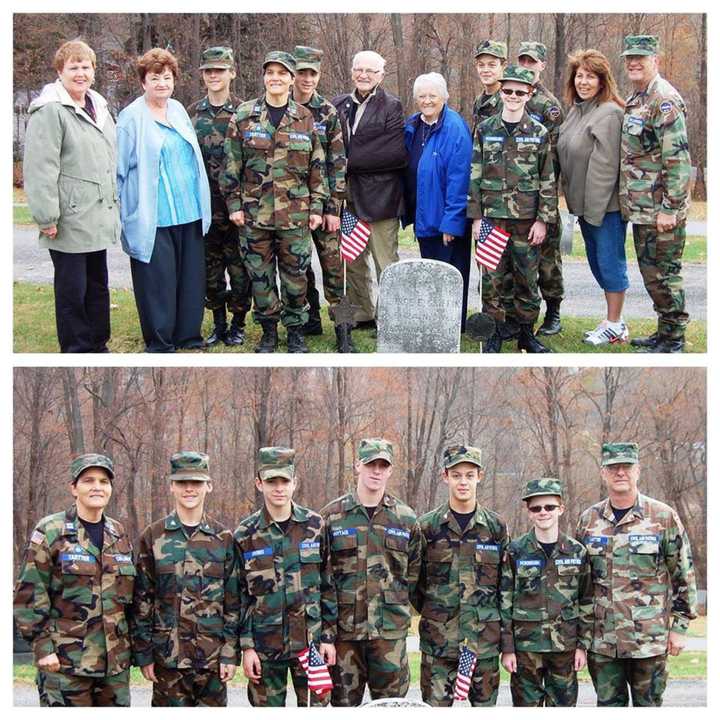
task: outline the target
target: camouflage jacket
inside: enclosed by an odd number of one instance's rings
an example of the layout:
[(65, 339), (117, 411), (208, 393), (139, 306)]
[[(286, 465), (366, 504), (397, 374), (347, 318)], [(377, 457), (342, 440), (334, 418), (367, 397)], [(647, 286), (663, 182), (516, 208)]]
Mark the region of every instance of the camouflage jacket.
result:
[(220, 177), (220, 187), (230, 214), (244, 210), (246, 225), (280, 230), (308, 226), (309, 214), (322, 214), (325, 202), (329, 199), (324, 152), (310, 111), (289, 99), (286, 111), (277, 130), (271, 125), (264, 97), (241, 104), (229, 123), (225, 143), (225, 170)]
[(538, 82), (525, 107), (526, 111), (530, 117), (541, 124), (548, 130), (553, 159), (556, 181), (560, 170), (557, 155), (557, 144), (560, 126), (564, 119), (564, 113), (558, 100), (542, 83)]
[[(239, 590), (242, 607), (242, 620), (240, 628), (240, 644), (242, 649), (253, 648), (264, 660), (285, 660), (295, 657), (307, 647), (309, 640), (333, 642), (336, 617), (335, 597), (327, 564), (327, 551), (323, 520), (318, 513), (293, 503), (290, 522), (284, 533), (264, 507), (242, 521), (234, 533), (239, 562)], [(324, 631), (331, 628), (329, 635)]]
[(337, 640), (351, 640), (398, 639), (405, 638), (410, 625), (410, 598), (414, 593), (420, 569), (422, 549), (422, 536), (414, 511), (401, 501), (386, 492), (370, 520), (356, 493), (352, 492), (336, 499), (320, 511), (325, 520), (333, 579), (337, 600)]
[(239, 99), (232, 94), (223, 106), (216, 111), (211, 104), (207, 96), (188, 107), (188, 113), (195, 129), (202, 154), (210, 186), (212, 207), (213, 223), (227, 224), (227, 208), (219, 189), (219, 178), (224, 166), (224, 145), (227, 128), (230, 120), (240, 103)]
[(205, 515), (189, 539), (177, 514), (173, 513), (147, 527), (141, 536), (138, 559), (133, 614), (133, 645), (135, 664), (142, 666), (155, 662), (172, 669), (215, 669), (220, 663), (237, 664), (237, 632), (239, 612), (234, 546), (230, 531)]
[(102, 554), (92, 543), (77, 515), (76, 507), (45, 517), (36, 526), (31, 536), (15, 590), (14, 615), (19, 632), (32, 644), (36, 661), (56, 652), (63, 673), (84, 676), (108, 676), (117, 674), (130, 666), (131, 650), (128, 619), (135, 575), (130, 541), (121, 523), (106, 516)]
[(474, 141), (476, 129), (481, 123), (502, 111), (503, 107), (500, 90), (490, 95), (484, 92), (477, 96), (473, 104), (472, 119), (472, 136)]
[(314, 118), (314, 128), (319, 137), (325, 155), (326, 165), (326, 173), (329, 190), (329, 199), (325, 202), (323, 214), (340, 215), (342, 203), (345, 196), (347, 159), (344, 144), (341, 124), (337, 111), (331, 102), (315, 92), (306, 107), (310, 110)]
[(463, 532), (447, 502), (419, 518), (425, 544), (421, 573), (413, 603), (421, 616), (419, 629), (421, 651), (436, 657), (457, 657), (463, 643), (481, 659), (499, 655), (500, 631), (499, 582), (501, 560), (509, 539), (506, 524), (497, 514), (478, 505), (475, 514)]
[(662, 212), (676, 216), (680, 223), (686, 219), (690, 198), (691, 167), (686, 124), (686, 105), (677, 90), (658, 74), (645, 91), (636, 93), (627, 100), (622, 131), (619, 197), (623, 219), (634, 223), (655, 225), (657, 213)]
[(592, 635), (593, 621), (593, 606), (590, 570), (586, 549), (581, 543), (561, 533), (552, 554), (548, 557), (536, 539), (535, 530), (512, 541), (503, 560), (501, 588), (502, 652), (560, 652), (573, 650), (577, 647), (589, 648)]
[(479, 125), (475, 134), (471, 170), (468, 216), (472, 218), (486, 217), (530, 220), (539, 219), (550, 225), (557, 222), (557, 191), (548, 131), (525, 112), (512, 134), (508, 133), (500, 114), (493, 116)]
[(642, 658), (665, 654), (669, 629), (682, 633), (687, 632), (689, 621), (696, 616), (696, 591), (695, 576), (689, 541), (682, 524), (675, 511), (664, 503), (639, 494), (634, 507), (616, 524), (609, 500), (601, 501), (585, 511), (579, 519), (576, 536), (587, 548), (592, 572), (595, 623), (591, 651), (602, 655), (623, 658)]

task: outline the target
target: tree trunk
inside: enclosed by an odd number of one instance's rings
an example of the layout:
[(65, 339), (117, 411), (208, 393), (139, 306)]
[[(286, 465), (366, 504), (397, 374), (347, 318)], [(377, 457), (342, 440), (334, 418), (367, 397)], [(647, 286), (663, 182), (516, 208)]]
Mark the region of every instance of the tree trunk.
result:
[(84, 434), (79, 401), (77, 391), (77, 383), (75, 375), (75, 370), (72, 368), (62, 368), (61, 373), (63, 388), (64, 410), (71, 452), (73, 456), (83, 454), (85, 450)]

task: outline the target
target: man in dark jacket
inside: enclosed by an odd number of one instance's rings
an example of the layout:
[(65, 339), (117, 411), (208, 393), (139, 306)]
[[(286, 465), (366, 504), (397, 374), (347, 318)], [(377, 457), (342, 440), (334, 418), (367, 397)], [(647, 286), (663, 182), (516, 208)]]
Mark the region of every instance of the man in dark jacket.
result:
[[(370, 223), (372, 230), (368, 245), (374, 261), (378, 281), (383, 268), (397, 260), (399, 218), (403, 213), (403, 172), (407, 162), (404, 141), (404, 114), (400, 100), (380, 88), (384, 75), (385, 60), (374, 51), (361, 51), (354, 56), (352, 68), (352, 76), (355, 87), (352, 93), (339, 96), (333, 100), (341, 120), (344, 141), (348, 156), (347, 173), (347, 208), (361, 219)], [(372, 297), (367, 248), (347, 269), (348, 297), (353, 304), (359, 307), (355, 314), (356, 325), (361, 328), (374, 327), (375, 308)]]

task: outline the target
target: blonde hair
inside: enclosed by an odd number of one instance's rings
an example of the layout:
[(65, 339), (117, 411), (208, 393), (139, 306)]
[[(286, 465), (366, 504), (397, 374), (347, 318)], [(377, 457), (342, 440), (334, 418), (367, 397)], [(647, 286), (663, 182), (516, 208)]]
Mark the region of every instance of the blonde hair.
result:
[(64, 43), (59, 47), (55, 54), (53, 62), (53, 67), (57, 72), (61, 72), (68, 61), (77, 60), (82, 60), (89, 59), (94, 70), (96, 66), (96, 56), (91, 47), (81, 40), (76, 39)]

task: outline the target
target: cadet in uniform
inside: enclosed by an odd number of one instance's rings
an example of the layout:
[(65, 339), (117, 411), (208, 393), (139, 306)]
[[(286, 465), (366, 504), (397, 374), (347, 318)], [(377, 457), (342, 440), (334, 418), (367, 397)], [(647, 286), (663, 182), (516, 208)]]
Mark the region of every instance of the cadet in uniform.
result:
[[(250, 280), (239, 254), (237, 228), (229, 219), (226, 205), (219, 190), (218, 182), (224, 160), (224, 142), (228, 124), (239, 104), (238, 98), (230, 93), (230, 85), (236, 74), (232, 49), (228, 47), (211, 47), (203, 52), (200, 70), (208, 93), (206, 97), (190, 106), (188, 112), (196, 132), (203, 157), (211, 191), (212, 223), (205, 238), (206, 288), (206, 308), (213, 312), (214, 330), (205, 343), (210, 346), (223, 342), (226, 346), (243, 345), (245, 316), (251, 305)], [(226, 307), (234, 315), (228, 331)], [(230, 290), (226, 285), (226, 270), (230, 279)]]
[(477, 503), (477, 486), (484, 478), (481, 449), (455, 444), (445, 449), (443, 479), (448, 486), (449, 500), (419, 519), (425, 545), (421, 573), (413, 603), (420, 614), (421, 688), (423, 701), (433, 706), (451, 706), (461, 647), (465, 645), (477, 657), (468, 697), (472, 706), (492, 706), (496, 704), (499, 682), (500, 624), (499, 587), (501, 560), (509, 540), (506, 524), (496, 513)]
[(594, 598), (594, 631), (588, 659), (588, 665), (600, 706), (628, 706), (628, 685), (634, 706), (661, 706), (667, 677), (666, 663), (668, 654), (679, 655), (684, 646), (690, 620), (696, 617), (696, 583), (689, 540), (678, 515), (670, 506), (637, 492), (640, 472), (637, 443), (609, 443), (602, 446), (602, 477), (607, 487), (609, 497), (586, 510), (579, 519), (576, 536), (587, 548), (591, 564)]
[[(316, 91), (320, 78), (323, 51), (303, 46), (295, 46), (294, 53), (296, 63), (297, 75), (292, 94), (294, 100), (312, 112), (314, 119), (314, 125), (325, 154), (327, 179), (329, 188), (329, 198), (324, 204), (322, 226), (312, 231), (312, 237), (321, 265), (323, 277), (323, 289), (330, 317), (334, 320), (334, 308), (343, 296), (343, 270), (339, 247), (340, 212), (345, 192), (345, 173), (347, 162), (340, 121), (335, 106)], [(312, 266), (309, 264), (307, 273), (308, 283), (309, 320), (304, 329), (305, 335), (321, 335), (320, 298)], [(352, 324), (343, 329), (336, 327), (337, 348), (339, 352), (353, 352), (351, 334)]]
[(523, 498), (527, 505), (528, 517), (533, 526), (529, 532), (511, 542), (503, 561), (501, 589), (502, 643), (502, 664), (511, 675), (511, 693), (514, 706), (576, 706), (578, 693), (577, 672), (584, 668), (593, 628), (591, 576), (586, 549), (581, 543), (559, 531), (559, 520), (564, 511), (561, 482), (553, 478), (542, 478), (528, 482)]
[(474, 141), (475, 131), (480, 123), (502, 111), (502, 105), (500, 91), (502, 75), (507, 63), (507, 46), (504, 42), (492, 40), (484, 40), (475, 47), (474, 59), (476, 72), (483, 86), (483, 91), (476, 97), (473, 107), (473, 114), (472, 135)]
[[(225, 144), (226, 166), (220, 180), (220, 188), (225, 198), (231, 221), (240, 227), (240, 252), (251, 279), (255, 318), (263, 328), (263, 336), (255, 352), (274, 352), (278, 344), (277, 324), (280, 319), (288, 330), (288, 352), (307, 353), (302, 330), (308, 319), (306, 302), (307, 282), (306, 274), (311, 257), (310, 231), (320, 228), (325, 201), (329, 200), (324, 154), (312, 113), (289, 97), (296, 70), (294, 56), (280, 51), (270, 51), (263, 62), (265, 96), (241, 104), (229, 123)], [(276, 271), (280, 273), (281, 299), (277, 294)]]
[(680, 272), (685, 240), (686, 222), (690, 199), (691, 166), (686, 125), (686, 105), (676, 89), (658, 74), (658, 38), (653, 35), (626, 36), (624, 53), (626, 73), (635, 90), (626, 103), (622, 134), (619, 198), (623, 219), (632, 223), (635, 247), (640, 271), (658, 317), (657, 331), (647, 338), (634, 338), (631, 343), (653, 353), (682, 352), (688, 316), (685, 310), (685, 296)]
[[(243, 618), (240, 629), (240, 643), (243, 654), (243, 668), (248, 680), (248, 698), (252, 706), (285, 706), (287, 678), (289, 670), (300, 708), (308, 705), (308, 681), (297, 657), (313, 642), (328, 665), (335, 661), (335, 649), (332, 644), (336, 614), (335, 596), (331, 578), (325, 566), (327, 555), (323, 521), (320, 515), (293, 502), (292, 498), (297, 485), (294, 460), (296, 450), (283, 447), (260, 448), (258, 469), (255, 485), (263, 497), (263, 507), (242, 521), (234, 533), (239, 562), (239, 587)], [(311, 705), (328, 705), (329, 693), (320, 698), (312, 692)]]
[[(484, 274), (483, 285), (483, 309), (500, 323), (506, 318), (502, 303), (502, 288), (504, 276), (510, 269), (513, 275), (515, 312), (520, 326), (517, 349), (532, 353), (551, 352), (533, 335), (533, 326), (538, 316), (540, 303), (537, 286), (539, 247), (545, 239), (547, 226), (557, 221), (557, 195), (550, 142), (546, 128), (531, 118), (524, 108), (534, 83), (533, 72), (510, 64), (501, 76), (503, 111), (480, 124), (475, 132), (468, 207), (468, 216), (473, 218), (473, 238), (478, 239), (482, 216), (511, 235), (497, 268)], [(500, 352), (502, 345), (501, 333), (497, 330), (485, 345), (485, 352)]]
[(422, 537), (414, 510), (385, 491), (392, 472), (393, 445), (383, 438), (361, 439), (354, 467), (358, 477), (356, 490), (329, 503), (321, 512), (325, 520), (333, 579), (337, 594), (336, 665), (331, 669), (333, 678), (332, 704), (336, 706), (360, 706), (367, 683), (372, 698), (405, 697), (410, 681), (406, 644), (411, 615), (409, 598), (414, 594), (421, 563)]
[(133, 644), (136, 665), (140, 666), (143, 676), (153, 683), (152, 706), (224, 706), (228, 703), (226, 683), (234, 676), (237, 663), (237, 635), (239, 612), (233, 539), (230, 531), (205, 514), (205, 501), (212, 488), (207, 454), (182, 450), (171, 457), (170, 491), (175, 501), (175, 510), (168, 516), (151, 524), (141, 534), (134, 603)]
[(45, 517), (34, 527), (15, 589), (14, 616), (19, 633), (31, 643), (38, 672), (36, 677), (41, 706), (130, 706), (129, 669), (131, 662), (131, 649), (128, 620), (135, 576), (130, 541), (122, 525), (103, 513), (112, 495), (114, 475), (112, 459), (101, 454), (84, 454), (75, 458), (71, 465), (71, 492), (76, 501), (68, 510)]

